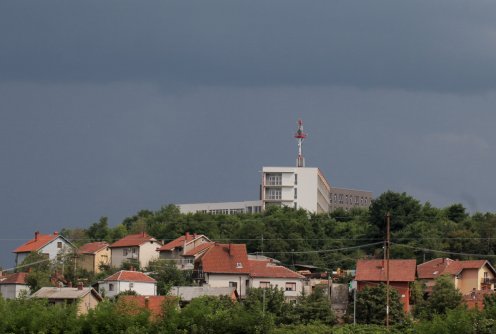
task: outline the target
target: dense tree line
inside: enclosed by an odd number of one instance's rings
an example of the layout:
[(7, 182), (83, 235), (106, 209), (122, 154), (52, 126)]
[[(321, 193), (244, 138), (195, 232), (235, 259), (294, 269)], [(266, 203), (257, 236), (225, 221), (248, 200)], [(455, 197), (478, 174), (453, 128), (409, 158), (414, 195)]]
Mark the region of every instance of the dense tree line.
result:
[(385, 216), (387, 212), (391, 213), (392, 256), (396, 258), (416, 258), (419, 262), (441, 256), (449, 256), (456, 259), (467, 259), (472, 256), (463, 254), (485, 254), (490, 256), (496, 254), (496, 215), (492, 213), (478, 213), (469, 214), (461, 204), (455, 204), (445, 208), (435, 208), (429, 203), (421, 203), (407, 194), (388, 191), (372, 201), (370, 209), (337, 210), (329, 214), (314, 215), (302, 210), (272, 207), (259, 214), (217, 215), (200, 213), (192, 214), (181, 214), (175, 205), (165, 206), (156, 211), (143, 210), (114, 227), (110, 227), (105, 216), (87, 228), (63, 229), (62, 233), (77, 244), (103, 240), (112, 242), (128, 234), (145, 231), (158, 239), (166, 242), (174, 239), (188, 232), (206, 235), (213, 240), (221, 242), (245, 243), (250, 253), (258, 252), (277, 258), (290, 267), (295, 263), (307, 263), (323, 268), (354, 268), (356, 259), (367, 257), (380, 257), (382, 253), (382, 245), (375, 244), (384, 240), (385, 228)]

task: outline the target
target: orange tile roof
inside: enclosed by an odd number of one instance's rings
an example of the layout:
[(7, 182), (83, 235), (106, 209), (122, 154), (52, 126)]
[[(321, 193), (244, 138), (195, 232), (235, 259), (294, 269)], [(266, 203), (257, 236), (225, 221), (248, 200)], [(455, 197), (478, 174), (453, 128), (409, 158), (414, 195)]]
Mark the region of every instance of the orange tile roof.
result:
[(283, 266), (275, 265), (269, 260), (249, 260), (250, 266), (250, 276), (255, 277), (280, 278), (291, 278), (302, 279), (306, 277), (297, 273)]
[(179, 237), (174, 240), (173, 240), (159, 248), (159, 251), (169, 251), (175, 248), (179, 247), (183, 247), (185, 242), (189, 242), (202, 235), (199, 235), (186, 233), (186, 234)]
[(84, 254), (93, 254), (104, 248), (108, 247), (110, 245), (106, 242), (91, 242), (93, 243), (88, 243), (84, 245), (79, 248), (79, 253)]
[(487, 260), (467, 260), (463, 261), (440, 258), (438, 258), (421, 264), (417, 266), (418, 277), (421, 279), (430, 279), (435, 278), (441, 275), (458, 275), (462, 270), (467, 269), (479, 269), (487, 264), (490, 269), (496, 274), (495, 270)]
[(137, 233), (139, 234), (134, 234), (128, 235), (110, 245), (111, 248), (124, 247), (139, 246), (146, 242), (152, 241), (156, 241), (156, 239), (152, 237), (145, 233)]
[(117, 272), (110, 276), (104, 279), (104, 281), (122, 281), (137, 282), (154, 283), (157, 281), (156, 280), (145, 274), (141, 272), (121, 270), (122, 271)]
[[(356, 275), (355, 279), (358, 281), (371, 281), (384, 282), (386, 281), (387, 269), (386, 261), (380, 260), (357, 260)], [(416, 264), (416, 260), (396, 260), (390, 260), (389, 280), (392, 282), (412, 282), (415, 280)]]
[(39, 250), (50, 242), (59, 237), (58, 233), (55, 232), (53, 235), (47, 235), (39, 234), (39, 232), (35, 232), (35, 238), (30, 240), (24, 244), (20, 246), (13, 251), (14, 253), (35, 252)]
[(27, 284), (26, 279), (27, 275), (28, 274), (24, 272), (20, 272), (18, 273), (12, 274), (7, 277), (7, 278), (0, 282), (0, 284)]
[(206, 242), (190, 250), (184, 254), (182, 255), (187, 256), (194, 256), (199, 253), (209, 248), (215, 244), (211, 242)]
[(150, 312), (152, 317), (158, 317), (162, 316), (163, 312), (163, 303), (167, 300), (174, 301), (178, 301), (178, 297), (168, 296), (140, 296), (124, 295), (119, 298), (118, 302), (128, 304), (130, 305), (148, 309)]
[(435, 278), (443, 273), (446, 268), (450, 263), (454, 262), (454, 260), (447, 258), (437, 258), (432, 260), (431, 260), (418, 265), (417, 268), (417, 274), (419, 279)]
[(201, 261), (202, 267), (204, 272), (211, 273), (246, 274), (250, 274), (250, 266), (245, 244), (215, 244), (208, 249), (206, 253), (202, 256)]

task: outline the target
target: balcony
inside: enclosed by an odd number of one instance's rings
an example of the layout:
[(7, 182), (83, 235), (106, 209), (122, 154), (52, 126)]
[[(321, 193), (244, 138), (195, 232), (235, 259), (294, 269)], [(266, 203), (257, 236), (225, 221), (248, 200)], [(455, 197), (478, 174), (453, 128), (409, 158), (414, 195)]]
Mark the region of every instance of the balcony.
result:
[(484, 285), (488, 285), (495, 284), (496, 282), (496, 278), (481, 278), (481, 284)]

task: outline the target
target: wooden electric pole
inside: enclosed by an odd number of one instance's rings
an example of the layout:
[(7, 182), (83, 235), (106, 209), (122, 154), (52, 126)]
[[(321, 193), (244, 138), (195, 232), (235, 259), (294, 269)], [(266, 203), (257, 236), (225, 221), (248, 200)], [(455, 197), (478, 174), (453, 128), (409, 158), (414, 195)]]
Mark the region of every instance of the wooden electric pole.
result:
[(390, 223), (391, 215), (389, 211), (388, 211), (386, 215), (386, 245), (385, 249), (386, 261), (386, 328), (389, 333), (389, 321), (390, 299), (390, 245)]

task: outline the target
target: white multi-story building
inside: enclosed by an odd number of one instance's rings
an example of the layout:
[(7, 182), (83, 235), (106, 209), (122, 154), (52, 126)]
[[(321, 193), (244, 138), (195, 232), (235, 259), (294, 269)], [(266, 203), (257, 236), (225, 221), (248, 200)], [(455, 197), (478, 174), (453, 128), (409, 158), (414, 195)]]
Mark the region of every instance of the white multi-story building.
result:
[(331, 187), (321, 172), (318, 168), (298, 167), (263, 167), (262, 174), (262, 190), (261, 192), (262, 210), (271, 205), (292, 207), (296, 209), (302, 208), (311, 212), (318, 213), (324, 213), (329, 212), (329, 196)]
[(327, 213), (340, 208), (347, 210), (354, 208), (368, 208), (372, 199), (372, 193), (367, 191), (332, 187), (318, 167), (305, 167), (305, 160), (302, 154), (302, 143), (306, 136), (303, 130), (303, 123), (299, 121), (299, 126), (295, 137), (298, 141), (298, 155), (296, 167), (263, 167), (260, 194), (260, 199), (256, 201), (188, 204), (178, 204), (181, 213), (201, 213), (224, 214), (255, 213), (261, 212), (271, 205), (291, 207), (297, 209), (304, 209), (313, 213)]

